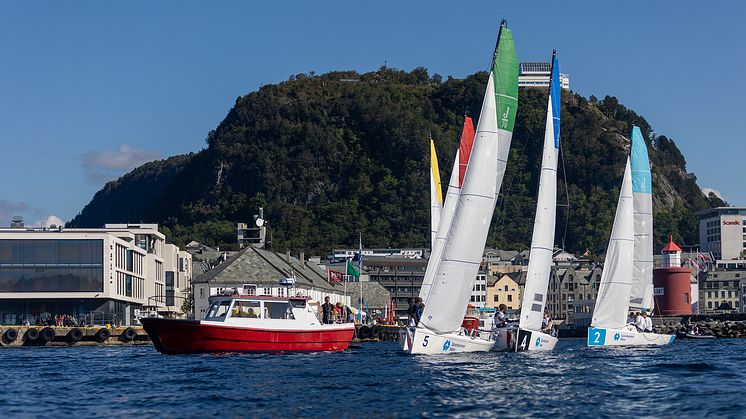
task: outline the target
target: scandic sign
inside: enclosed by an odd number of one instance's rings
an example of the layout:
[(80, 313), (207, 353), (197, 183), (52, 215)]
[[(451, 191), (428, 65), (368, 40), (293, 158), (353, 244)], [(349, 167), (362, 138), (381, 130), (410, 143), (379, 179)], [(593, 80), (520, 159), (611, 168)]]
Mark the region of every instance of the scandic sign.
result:
[(739, 220), (725, 220), (721, 222), (723, 223), (721, 224), (726, 225), (739, 225), (741, 224)]

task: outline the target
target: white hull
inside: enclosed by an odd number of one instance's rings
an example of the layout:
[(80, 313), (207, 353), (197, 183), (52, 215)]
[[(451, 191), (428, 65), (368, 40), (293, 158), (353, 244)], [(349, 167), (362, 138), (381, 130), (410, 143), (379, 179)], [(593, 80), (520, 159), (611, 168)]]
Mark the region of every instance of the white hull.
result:
[(640, 332), (633, 326), (629, 326), (621, 329), (589, 328), (588, 331), (587, 345), (590, 347), (595, 346), (644, 346), (655, 345), (659, 346), (671, 344), (675, 339), (675, 335), (658, 334), (650, 332)]
[(439, 334), (418, 326), (414, 331), (404, 329), (400, 333), (401, 342), (403, 351), (413, 354), (422, 354), (429, 355), (459, 353), (474, 352), (485, 352), (490, 351), (495, 344), (495, 341), (491, 339), (485, 339), (479, 336), (471, 336), (454, 332), (453, 333)]
[(514, 343), (509, 350), (517, 352), (526, 351), (550, 351), (554, 350), (558, 340), (557, 338), (548, 334), (542, 332), (523, 329), (516, 329)]

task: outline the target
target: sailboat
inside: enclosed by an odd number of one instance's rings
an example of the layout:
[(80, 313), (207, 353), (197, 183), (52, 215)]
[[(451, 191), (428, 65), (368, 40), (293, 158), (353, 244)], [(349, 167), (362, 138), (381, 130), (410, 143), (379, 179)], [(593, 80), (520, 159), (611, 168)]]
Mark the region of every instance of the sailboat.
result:
[(551, 271), (554, 243), (556, 211), (557, 169), (560, 140), (560, 110), (561, 88), (559, 81), (559, 64), (554, 50), (551, 65), (551, 74), (544, 141), (536, 210), (527, 275), (521, 306), (519, 326), (512, 341), (511, 350), (522, 351), (553, 350), (557, 342), (557, 338), (541, 331), (544, 310)]
[[(644, 303), (652, 305), (652, 241), (647, 245), (652, 236), (652, 182), (646, 144), (638, 127), (633, 127), (632, 136), (631, 156), (627, 160), (610, 241), (608, 247), (591, 324), (588, 330), (587, 346), (623, 346), (666, 345), (674, 341), (675, 335), (660, 334), (649, 332), (639, 332), (635, 326), (627, 324), (627, 318), (630, 308), (644, 307)], [(649, 270), (651, 276), (649, 280), (646, 276)]]
[(500, 28), (472, 150), (465, 173), (460, 193), (455, 201), (454, 211), (447, 229), (446, 237), (439, 255), (431, 256), (428, 268), (434, 272), (432, 283), (427, 294), (426, 303), (420, 322), (414, 330), (408, 331), (404, 349), (413, 354), (435, 354), (463, 352), (489, 351), (496, 342), (491, 336), (483, 336), (469, 332), (461, 326), (480, 264), (490, 224), (505, 171), (515, 119), (517, 104), (517, 92), (518, 66), (512, 34), (503, 20)]
[[(430, 260), (436, 260), (442, 254), (442, 250), (457, 202), (474, 139), (475, 132), (472, 119), (465, 115), (459, 144), (454, 161), (445, 200), (441, 208), (439, 203), (436, 210), (437, 195), (442, 193), (440, 187), (435, 188), (437, 168), (437, 158), (433, 142), (431, 138), (431, 251)], [(426, 305), (434, 274), (434, 263), (428, 263), (420, 290), (419, 296)], [(407, 325), (398, 332), (403, 351), (409, 351), (410, 339), (408, 329), (411, 325)], [(439, 185), (439, 173), (437, 177)]]

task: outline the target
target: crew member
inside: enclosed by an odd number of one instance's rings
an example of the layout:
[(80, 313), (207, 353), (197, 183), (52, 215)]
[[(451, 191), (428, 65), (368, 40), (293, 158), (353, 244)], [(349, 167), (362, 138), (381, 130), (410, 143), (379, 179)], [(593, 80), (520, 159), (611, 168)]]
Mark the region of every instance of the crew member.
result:
[(544, 333), (550, 334), (553, 330), (554, 325), (552, 320), (551, 317), (547, 311), (546, 312), (545, 310), (544, 315), (542, 322), (542, 326), (541, 331)]
[(327, 324), (331, 324), (333, 320), (332, 315), (333, 317), (334, 304), (330, 303), (330, 299), (328, 296), (324, 298), (325, 303), (321, 306), (322, 314), (322, 323)]
[(494, 319), (494, 326), (496, 327), (500, 327), (504, 326), (507, 322), (508, 318), (507, 317), (507, 306), (504, 304), (499, 304), (498, 309), (495, 314)]

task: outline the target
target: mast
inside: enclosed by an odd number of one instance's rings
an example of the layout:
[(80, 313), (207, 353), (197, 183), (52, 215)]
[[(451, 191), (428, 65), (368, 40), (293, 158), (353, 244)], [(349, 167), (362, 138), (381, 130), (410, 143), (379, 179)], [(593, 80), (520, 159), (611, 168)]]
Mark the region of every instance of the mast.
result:
[(637, 309), (646, 309), (652, 312), (653, 306), (653, 243), (652, 180), (646, 143), (638, 126), (633, 126), (631, 136), (631, 150), (630, 157), (632, 180), (634, 215), (634, 227), (635, 235), (634, 260), (630, 298), (630, 307)]
[(447, 333), (458, 329), (465, 313), (481, 260), (496, 202), (505, 172), (518, 101), (518, 65), (512, 33), (502, 21), (496, 48), (493, 58), (472, 151), (446, 240), (439, 260), (432, 262), (437, 263), (434, 278), (420, 324), (437, 333)]
[(561, 87), (559, 83), (559, 64), (556, 57), (556, 51), (553, 51), (549, 92), (542, 159), (537, 199), (537, 203), (527, 276), (521, 306), (519, 327), (523, 329), (538, 331), (541, 327), (552, 263), (556, 217), (557, 189), (557, 170), (560, 135), (560, 113)]
[(630, 161), (629, 157), (626, 163), (624, 175), (612, 231), (604, 263), (599, 289), (591, 323), (592, 327), (618, 329), (625, 326), (629, 307), (629, 299), (633, 266), (633, 255), (635, 242), (632, 187)]

